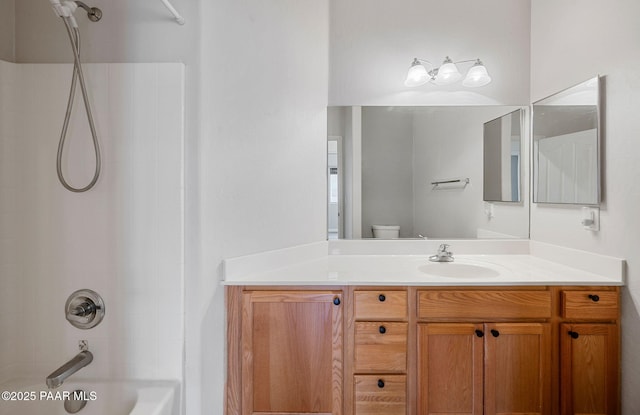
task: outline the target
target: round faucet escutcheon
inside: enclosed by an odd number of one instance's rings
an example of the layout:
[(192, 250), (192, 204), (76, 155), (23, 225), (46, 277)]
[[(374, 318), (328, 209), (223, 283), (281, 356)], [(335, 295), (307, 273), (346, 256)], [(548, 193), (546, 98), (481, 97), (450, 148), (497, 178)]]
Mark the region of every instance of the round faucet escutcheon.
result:
[(93, 290), (87, 289), (82, 289), (76, 291), (70, 295), (65, 304), (65, 318), (75, 327), (81, 329), (89, 329), (94, 327), (100, 323), (104, 317), (105, 313), (105, 305), (101, 296)]

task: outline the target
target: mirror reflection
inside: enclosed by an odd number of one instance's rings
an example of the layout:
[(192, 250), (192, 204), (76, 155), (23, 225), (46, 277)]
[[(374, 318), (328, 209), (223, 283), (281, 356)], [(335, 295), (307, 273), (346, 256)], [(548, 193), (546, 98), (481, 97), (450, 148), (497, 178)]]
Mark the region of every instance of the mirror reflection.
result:
[[(528, 202), (522, 196), (528, 194), (526, 189), (516, 190), (518, 203), (483, 202), (483, 145), (484, 123), (521, 108), (512, 106), (432, 107), (329, 107), (328, 112), (328, 238), (360, 239), (377, 237), (386, 239), (403, 238), (527, 238), (529, 234), (528, 223)], [(521, 172), (527, 172), (527, 155), (520, 155)], [(518, 183), (528, 180), (523, 177)]]
[(483, 154), (484, 158), (483, 191), (483, 200), (488, 201), (515, 202), (520, 201), (521, 163), (521, 135), (523, 111), (520, 109), (485, 123), (483, 133)]
[(591, 79), (533, 104), (534, 172), (534, 202), (543, 203), (592, 205), (598, 204), (600, 199), (599, 122), (599, 77)]

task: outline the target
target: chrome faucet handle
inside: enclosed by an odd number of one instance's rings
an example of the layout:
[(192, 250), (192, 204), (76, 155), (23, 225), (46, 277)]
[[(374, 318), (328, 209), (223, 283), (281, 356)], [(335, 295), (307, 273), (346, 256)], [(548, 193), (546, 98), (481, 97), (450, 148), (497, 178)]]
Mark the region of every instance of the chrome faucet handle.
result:
[(438, 249), (438, 252), (445, 253), (447, 252), (447, 249), (451, 246), (447, 244), (441, 244)]
[(105, 309), (104, 302), (100, 295), (93, 291), (88, 289), (83, 289), (72, 293), (65, 305), (65, 317), (74, 327), (82, 329), (89, 329), (100, 323), (104, 317), (105, 313)]

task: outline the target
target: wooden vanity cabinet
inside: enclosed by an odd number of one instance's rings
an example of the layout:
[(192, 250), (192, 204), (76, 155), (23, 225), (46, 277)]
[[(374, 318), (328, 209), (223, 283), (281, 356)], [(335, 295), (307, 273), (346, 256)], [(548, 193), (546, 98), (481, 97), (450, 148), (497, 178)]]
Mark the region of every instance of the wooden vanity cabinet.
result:
[(420, 320), (418, 332), (418, 415), (431, 415), (447, 413), (466, 414), (549, 414), (551, 409), (551, 330), (549, 321), (551, 317), (551, 292), (543, 290), (530, 291), (504, 290), (418, 290), (418, 316)]
[(348, 326), (349, 343), (353, 345), (347, 352), (349, 363), (348, 376), (351, 382), (345, 393), (346, 414), (369, 415), (407, 415), (408, 347), (409, 330), (407, 290), (382, 288), (347, 290), (353, 301)]
[(226, 415), (280, 414), (411, 415), (461, 414), (619, 415), (619, 289), (615, 287), (227, 287), (227, 340), (228, 359)]
[[(343, 314), (342, 291), (324, 290), (263, 290), (240, 291), (237, 287), (232, 295), (242, 304), (231, 304), (233, 309), (227, 312), (240, 313), (229, 317), (229, 330), (234, 330), (233, 336), (241, 335), (239, 343), (229, 343), (230, 362), (241, 363), (241, 379), (227, 381), (237, 389), (227, 387), (227, 413), (240, 415), (293, 413), (298, 414), (324, 414), (341, 415), (343, 411)], [(230, 370), (229, 376), (238, 376), (237, 372)], [(240, 333), (236, 332), (239, 325)]]
[(560, 398), (561, 414), (571, 414), (616, 415), (620, 413), (619, 396), (619, 319), (618, 290), (604, 290), (596, 288), (592, 290), (563, 289), (561, 293), (561, 318), (559, 327), (560, 347)]

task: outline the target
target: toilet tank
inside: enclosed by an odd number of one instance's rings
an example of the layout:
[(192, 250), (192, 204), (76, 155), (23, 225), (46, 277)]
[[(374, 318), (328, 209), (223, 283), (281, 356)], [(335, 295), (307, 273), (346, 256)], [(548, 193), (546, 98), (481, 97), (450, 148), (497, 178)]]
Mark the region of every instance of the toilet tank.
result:
[(400, 225), (372, 225), (372, 232), (374, 238), (383, 239), (394, 239), (399, 238)]

